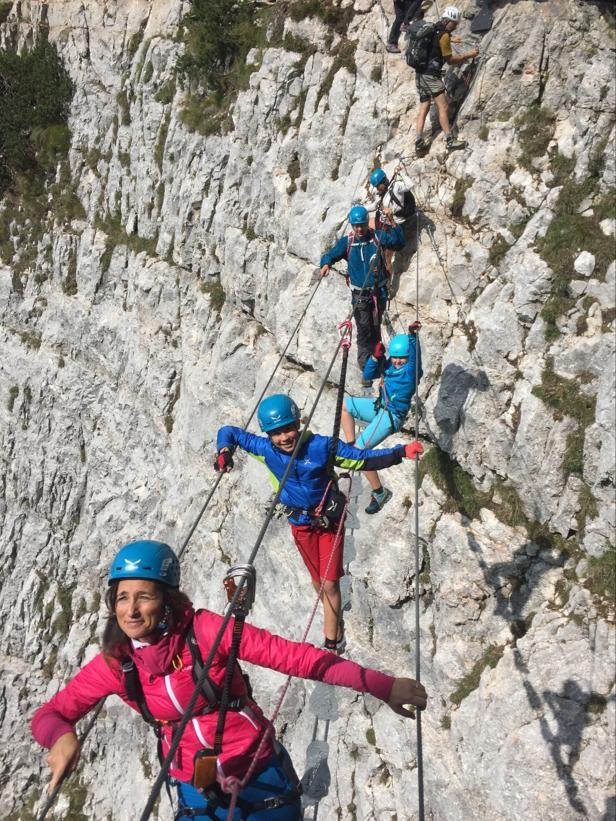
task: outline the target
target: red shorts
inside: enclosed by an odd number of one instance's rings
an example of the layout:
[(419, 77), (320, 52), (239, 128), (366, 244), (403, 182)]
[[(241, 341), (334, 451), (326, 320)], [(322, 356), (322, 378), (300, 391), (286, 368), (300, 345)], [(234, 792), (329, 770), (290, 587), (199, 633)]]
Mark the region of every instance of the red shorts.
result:
[(319, 583), (324, 579), (330, 581), (337, 581), (344, 575), (343, 562), (344, 534), (344, 523), (340, 529), (338, 541), (336, 541), (339, 528), (339, 522), (333, 528), (325, 529), (309, 525), (297, 525), (291, 524), (292, 533), (297, 547), (313, 581)]

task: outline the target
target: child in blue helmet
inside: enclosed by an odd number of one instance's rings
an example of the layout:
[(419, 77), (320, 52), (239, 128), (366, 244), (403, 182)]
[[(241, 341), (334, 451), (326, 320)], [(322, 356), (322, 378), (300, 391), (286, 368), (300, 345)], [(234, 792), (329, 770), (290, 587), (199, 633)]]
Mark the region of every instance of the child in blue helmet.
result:
[[(218, 431), (215, 469), (226, 472), (233, 466), (232, 454), (238, 446), (263, 461), (277, 482), (283, 478), (298, 441), (302, 438), (295, 462), (282, 490), (281, 500), (290, 524), (296, 545), (309, 572), (315, 589), (321, 593), (324, 611), (325, 648), (340, 652), (343, 640), (343, 627), (340, 621), (341, 604), (339, 580), (343, 575), (344, 501), (339, 499), (330, 471), (330, 455), (333, 444), (333, 438), (300, 431), (300, 412), (294, 401), (286, 395), (277, 394), (266, 398), (260, 404), (257, 415), (261, 429), (267, 436), (259, 436), (246, 432), (239, 427), (225, 426)], [(422, 449), (418, 442), (381, 450), (360, 449), (339, 441), (336, 446), (331, 467), (339, 467), (349, 470), (374, 471), (397, 464), (404, 458), (414, 458)]]
[(356, 323), (357, 333), (358, 365), (362, 370), (377, 342), (381, 341), (381, 319), (386, 306), (388, 294), (388, 280), (385, 262), (385, 249), (399, 250), (404, 246), (405, 240), (401, 226), (395, 225), (387, 231), (380, 229), (373, 230), (369, 226), (369, 215), (367, 209), (361, 205), (351, 207), (348, 218), (352, 230), (348, 235), (344, 236), (328, 251), (324, 253), (320, 260), (321, 276), (327, 276), (331, 266), (344, 258), (347, 263), (348, 279), (352, 292), (353, 315)]
[[(421, 323), (417, 322), (410, 325), (408, 334), (398, 334), (391, 339), (389, 347), (389, 358), (385, 359), (385, 348), (382, 342), (377, 343), (373, 353), (364, 367), (364, 378), (372, 380), (382, 376), (382, 382), (377, 399), (348, 396), (342, 412), (342, 426), (347, 442), (361, 448), (372, 448), (379, 444), (392, 433), (400, 430), (409, 411), (411, 400), (417, 388), (417, 377), (422, 375), (420, 346), (416, 335)], [(381, 484), (377, 470), (368, 470), (364, 472), (372, 490), (371, 501), (364, 511), (369, 514), (375, 514), (392, 498), (392, 492)], [(366, 421), (368, 425), (355, 442), (355, 419)]]

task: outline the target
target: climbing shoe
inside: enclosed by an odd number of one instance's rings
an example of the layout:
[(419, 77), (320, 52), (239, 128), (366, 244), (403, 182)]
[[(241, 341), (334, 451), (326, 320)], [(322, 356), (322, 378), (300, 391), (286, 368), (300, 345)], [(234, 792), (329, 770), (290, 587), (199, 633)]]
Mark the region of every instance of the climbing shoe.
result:
[(392, 497), (392, 492), (388, 489), (384, 487), (377, 491), (373, 490), (371, 496), (371, 501), (365, 509), (366, 514), (377, 514), (382, 508)]
[(361, 383), (362, 388), (372, 388), (372, 386), (373, 380), (362, 378)]
[(415, 144), (415, 151), (418, 156), (422, 156), (426, 154), (430, 148), (431, 142), (431, 137), (422, 135), (416, 139)]
[(401, 52), (400, 48), (394, 43), (387, 43), (386, 48), (387, 52), (396, 54), (400, 54)]
[(466, 148), (467, 142), (458, 138), (454, 138), (451, 134), (446, 137), (446, 146), (448, 151), (458, 150)]
[(343, 633), (343, 637), (337, 640), (333, 639), (325, 638), (323, 645), (324, 649), (330, 652), (340, 656), (345, 652), (346, 648), (346, 639)]

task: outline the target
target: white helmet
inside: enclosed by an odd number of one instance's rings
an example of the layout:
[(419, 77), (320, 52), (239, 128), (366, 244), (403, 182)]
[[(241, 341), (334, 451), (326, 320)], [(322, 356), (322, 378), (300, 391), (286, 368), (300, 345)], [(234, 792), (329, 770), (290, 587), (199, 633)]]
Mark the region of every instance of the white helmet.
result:
[(447, 6), (442, 14), (442, 19), (449, 20), (455, 22), (460, 22), (460, 13), (457, 7), (453, 6)]

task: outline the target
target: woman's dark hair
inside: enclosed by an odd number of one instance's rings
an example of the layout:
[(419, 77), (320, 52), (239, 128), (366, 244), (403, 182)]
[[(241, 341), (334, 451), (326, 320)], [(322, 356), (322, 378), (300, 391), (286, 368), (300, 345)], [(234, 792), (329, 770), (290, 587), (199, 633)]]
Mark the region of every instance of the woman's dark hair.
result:
[[(105, 596), (105, 601), (109, 612), (102, 639), (102, 651), (104, 656), (109, 659), (119, 659), (127, 655), (130, 645), (130, 640), (118, 625), (115, 613), (116, 598), (120, 580), (115, 580), (110, 583)], [(155, 582), (157, 590), (162, 596), (165, 611), (164, 617), (169, 629), (173, 629), (174, 625), (180, 623), (186, 611), (191, 605), (190, 601), (185, 593), (176, 588), (172, 588), (165, 584)]]

